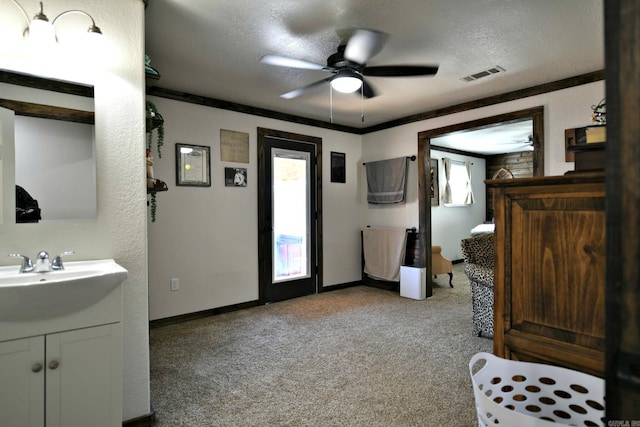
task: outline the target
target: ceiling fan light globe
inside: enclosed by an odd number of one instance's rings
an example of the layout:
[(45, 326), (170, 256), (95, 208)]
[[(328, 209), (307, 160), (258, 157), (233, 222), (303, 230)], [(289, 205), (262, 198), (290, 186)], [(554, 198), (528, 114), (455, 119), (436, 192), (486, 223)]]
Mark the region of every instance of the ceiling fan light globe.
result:
[(356, 77), (350, 76), (344, 76), (335, 78), (331, 81), (331, 85), (333, 89), (339, 92), (346, 93), (352, 93), (358, 90), (362, 85), (362, 80)]

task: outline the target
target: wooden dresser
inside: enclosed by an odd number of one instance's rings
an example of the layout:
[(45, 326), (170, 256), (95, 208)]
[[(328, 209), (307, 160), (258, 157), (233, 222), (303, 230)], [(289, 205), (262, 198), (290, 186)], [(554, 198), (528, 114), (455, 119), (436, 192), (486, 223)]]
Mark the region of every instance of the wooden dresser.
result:
[(495, 206), (495, 229), (494, 314), (494, 353), (498, 356), (510, 359), (554, 364), (603, 377), (605, 360), (605, 194), (604, 173), (578, 173), (561, 176), (486, 181), (487, 187), (493, 189)]

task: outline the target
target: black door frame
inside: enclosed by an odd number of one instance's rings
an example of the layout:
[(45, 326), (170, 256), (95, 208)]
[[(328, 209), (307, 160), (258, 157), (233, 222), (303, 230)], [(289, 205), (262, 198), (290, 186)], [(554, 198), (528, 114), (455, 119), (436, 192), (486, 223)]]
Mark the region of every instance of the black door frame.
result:
[(268, 139), (278, 139), (295, 143), (315, 144), (316, 149), (315, 162), (312, 158), (312, 165), (315, 169), (316, 177), (316, 192), (315, 196), (316, 210), (316, 263), (310, 267), (316, 269), (316, 293), (324, 292), (322, 270), (323, 261), (322, 252), (322, 138), (258, 127), (258, 152), (258, 253), (259, 275), (259, 304), (265, 304), (270, 302), (267, 287), (271, 285), (271, 270), (267, 264), (269, 259), (271, 237), (271, 227), (264, 214), (266, 212), (267, 200), (265, 199), (267, 180), (265, 175), (270, 156), (266, 149)]

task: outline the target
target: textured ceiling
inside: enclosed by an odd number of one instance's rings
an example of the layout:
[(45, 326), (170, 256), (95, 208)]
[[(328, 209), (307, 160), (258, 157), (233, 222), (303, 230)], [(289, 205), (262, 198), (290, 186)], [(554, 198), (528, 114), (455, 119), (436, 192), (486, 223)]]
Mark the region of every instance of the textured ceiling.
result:
[[(152, 61), (151, 65), (160, 72), (159, 87), (328, 122), (330, 118), (330, 91), (327, 83), (293, 99), (283, 99), (278, 95), (327, 77), (326, 72), (276, 67), (260, 63), (259, 59), (266, 54), (277, 54), (324, 64), (340, 43), (346, 41), (354, 28), (368, 28), (388, 33), (390, 37), (383, 50), (369, 61), (367, 65), (440, 64), (439, 72), (433, 77), (385, 78), (371, 77), (367, 79), (380, 95), (363, 101), (354, 94), (333, 93), (333, 120), (336, 124), (363, 128), (436, 109), (604, 69), (603, 0), (403, 0), (399, 2), (376, 0), (151, 0), (146, 12), (146, 50)], [(505, 72), (471, 82), (461, 81), (463, 77), (496, 66), (504, 68)]]
[(432, 147), (441, 147), (487, 155), (516, 152), (529, 151), (533, 151), (532, 136), (533, 138), (533, 120), (523, 120), (518, 122), (506, 123), (469, 130), (459, 131), (431, 139), (430, 143)]

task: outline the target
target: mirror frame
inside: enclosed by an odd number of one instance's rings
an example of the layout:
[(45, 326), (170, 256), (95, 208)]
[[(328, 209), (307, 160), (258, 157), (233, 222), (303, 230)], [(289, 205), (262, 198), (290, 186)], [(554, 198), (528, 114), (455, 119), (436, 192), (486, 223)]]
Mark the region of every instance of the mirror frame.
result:
[[(544, 106), (531, 108), (497, 115), (447, 126), (424, 131), (418, 133), (418, 196), (419, 212), (418, 217), (419, 227), (417, 257), (421, 266), (425, 267), (427, 272), (426, 297), (432, 296), (432, 272), (431, 247), (432, 243), (431, 228), (431, 202), (427, 196), (428, 184), (427, 173), (430, 169), (430, 161), (431, 139), (447, 134), (460, 131), (470, 130), (506, 122), (511, 122), (529, 119), (533, 120), (534, 167), (533, 176), (544, 176)], [(477, 157), (487, 157), (479, 155)]]
[[(94, 112), (70, 109), (66, 108), (5, 99), (0, 99), (0, 106), (13, 110), (18, 115), (85, 123), (90, 124), (94, 124)], [(22, 86), (84, 97), (94, 98), (94, 88), (92, 87), (60, 80), (50, 79), (4, 70), (0, 70), (0, 83), (5, 83), (18, 86)]]

